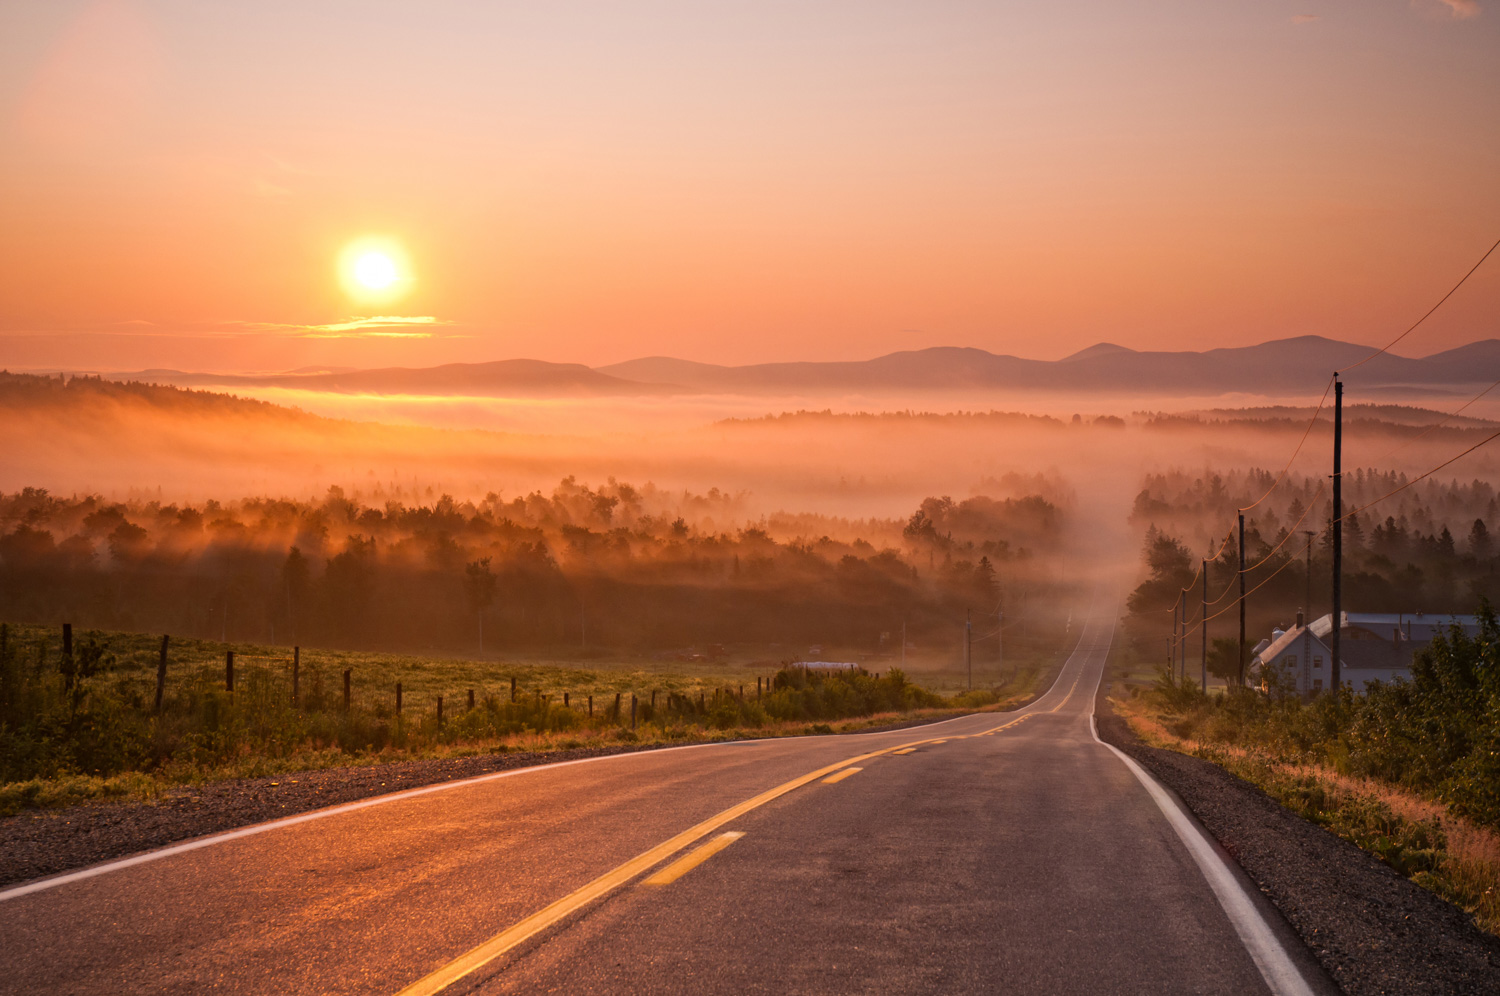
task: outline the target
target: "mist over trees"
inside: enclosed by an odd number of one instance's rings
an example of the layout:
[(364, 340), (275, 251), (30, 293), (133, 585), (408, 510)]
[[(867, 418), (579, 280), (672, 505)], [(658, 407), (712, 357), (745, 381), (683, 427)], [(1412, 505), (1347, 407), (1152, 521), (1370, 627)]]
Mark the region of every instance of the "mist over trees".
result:
[[(1500, 513), (1494, 486), (1482, 480), (1422, 480), (1409, 487), (1404, 473), (1358, 468), (1344, 475), (1344, 529), (1343, 606), (1349, 612), (1471, 613), (1500, 596), (1500, 554), (1490, 532)], [(1148, 475), (1133, 503), (1131, 522), (1144, 530), (1144, 579), (1126, 600), (1138, 635), (1160, 636), (1170, 631), (1172, 606), (1207, 557), (1210, 617), (1232, 605), (1238, 591), (1238, 539), (1228, 532), (1238, 508), (1253, 505), (1277, 479), (1271, 470), (1254, 470), (1192, 475), (1179, 471)], [(1259, 588), (1248, 598), (1247, 613), (1252, 646), (1274, 626), (1291, 624), (1299, 610), (1312, 619), (1329, 611), (1331, 560), (1331, 495), (1320, 479), (1292, 474), (1246, 516), (1247, 588)], [(1231, 612), (1210, 621), (1211, 634), (1237, 629), (1237, 615)], [(1202, 594), (1198, 583), (1186, 596), (1189, 618), (1196, 618)]]
[(33, 487), (0, 496), (0, 617), (16, 620), (258, 641), (358, 648), (436, 648), (501, 652), (564, 646), (645, 650), (727, 643), (787, 644), (794, 655), (813, 643), (880, 650), (906, 624), (909, 636), (951, 642), (967, 609), (992, 615), (1006, 586), (1036, 594), (1052, 583), (1044, 555), (1057, 548), (1063, 521), (1061, 511), (1045, 498), (929, 498), (906, 520), (848, 520), (805, 514), (742, 521), (740, 497), (718, 491), (669, 493), (613, 480), (593, 488), (569, 477), (550, 492), (468, 501), (388, 496), (381, 506), (334, 486), (317, 502), (269, 497), (181, 506), (153, 501), (112, 502), (96, 495), (60, 497)]

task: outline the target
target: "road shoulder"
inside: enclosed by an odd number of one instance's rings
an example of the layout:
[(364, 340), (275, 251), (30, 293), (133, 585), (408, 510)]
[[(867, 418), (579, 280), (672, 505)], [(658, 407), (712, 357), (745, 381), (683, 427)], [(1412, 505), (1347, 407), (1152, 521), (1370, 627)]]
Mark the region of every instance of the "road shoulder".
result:
[(1288, 810), (1253, 786), (1208, 761), (1144, 745), (1112, 710), (1102, 692), (1097, 705), (1098, 736), (1128, 754), (1179, 797), (1285, 918), (1333, 979), (1350, 996), (1397, 993), (1472, 994), (1500, 992), (1500, 941), (1478, 930), (1463, 911), (1415, 885), (1369, 855)]

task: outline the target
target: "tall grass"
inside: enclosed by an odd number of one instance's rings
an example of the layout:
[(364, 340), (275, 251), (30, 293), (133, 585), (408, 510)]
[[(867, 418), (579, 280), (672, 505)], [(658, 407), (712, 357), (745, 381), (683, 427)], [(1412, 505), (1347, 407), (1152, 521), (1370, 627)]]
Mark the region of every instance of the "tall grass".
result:
[[(678, 674), (621, 673), (365, 656), (362, 666), (349, 655), (303, 655), (297, 701), (293, 702), (290, 657), (270, 648), (240, 648), (233, 693), (225, 691), (222, 649), (189, 641), (172, 649), (162, 707), (155, 709), (155, 640), (126, 634), (83, 633), (70, 658), (61, 654), (52, 631), (6, 628), (0, 659), (0, 787), (0, 810), (94, 795), (143, 794), (139, 774), (167, 783), (225, 775), (253, 775), (388, 756), (505, 749), (518, 740), (569, 746), (605, 741), (668, 740), (811, 724), (821, 731), (831, 721), (945, 708), (979, 708), (999, 701), (990, 689), (948, 700), (916, 685), (901, 671), (824, 670), (784, 666), (756, 686), (722, 680), (727, 673), (699, 678)], [(347, 667), (354, 675), (349, 703), (345, 708), (342, 676)], [(397, 712), (395, 682), (403, 683), (404, 707)]]

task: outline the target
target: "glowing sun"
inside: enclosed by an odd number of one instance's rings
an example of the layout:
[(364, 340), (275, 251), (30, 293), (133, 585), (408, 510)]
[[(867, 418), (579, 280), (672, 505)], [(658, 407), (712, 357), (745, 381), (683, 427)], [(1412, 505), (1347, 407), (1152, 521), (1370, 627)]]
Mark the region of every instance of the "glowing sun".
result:
[(340, 254), (339, 269), (341, 281), (346, 292), (357, 300), (371, 302), (391, 301), (401, 296), (408, 290), (412, 280), (408, 261), (400, 246), (390, 239), (365, 238), (350, 244)]
[(356, 280), (367, 289), (378, 291), (387, 290), (398, 278), (397, 269), (393, 260), (387, 255), (377, 252), (368, 252), (358, 258), (354, 266), (354, 275)]

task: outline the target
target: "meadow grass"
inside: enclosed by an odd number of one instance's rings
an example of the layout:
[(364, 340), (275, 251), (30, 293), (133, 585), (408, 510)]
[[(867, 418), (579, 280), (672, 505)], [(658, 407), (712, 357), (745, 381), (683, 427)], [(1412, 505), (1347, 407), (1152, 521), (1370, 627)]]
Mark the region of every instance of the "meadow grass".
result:
[[(908, 658), (920, 682), (878, 660), (850, 672), (825, 674), (784, 667), (761, 648), (740, 649), (716, 660), (680, 660), (597, 651), (486, 659), (302, 648), (298, 703), (292, 704), (292, 648), (188, 639), (170, 641), (163, 711), (153, 710), (160, 636), (119, 632), (74, 634), (77, 679), (68, 681), (59, 629), (8, 625), (0, 680), (0, 814), (100, 799), (150, 799), (179, 786), (340, 766), (489, 753), (646, 745), (853, 731), (902, 722), (1012, 706), (1028, 698), (1062, 661), (1062, 651), (1032, 651), (1005, 667), (1004, 680), (976, 665), (976, 691), (939, 695), (929, 685), (950, 689), (967, 679), (964, 669), (939, 656)], [(235, 652), (235, 693), (225, 691), (225, 653)], [(350, 708), (344, 710), (342, 675), (350, 672)], [(402, 709), (397, 714), (395, 688), (402, 687)], [(437, 718), (437, 697), (443, 698), (443, 722)]]

